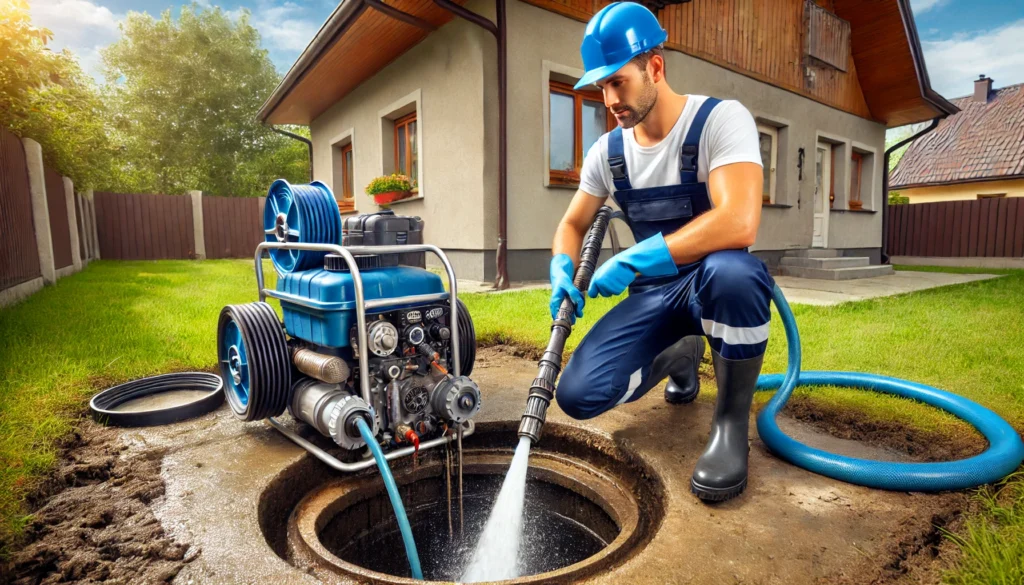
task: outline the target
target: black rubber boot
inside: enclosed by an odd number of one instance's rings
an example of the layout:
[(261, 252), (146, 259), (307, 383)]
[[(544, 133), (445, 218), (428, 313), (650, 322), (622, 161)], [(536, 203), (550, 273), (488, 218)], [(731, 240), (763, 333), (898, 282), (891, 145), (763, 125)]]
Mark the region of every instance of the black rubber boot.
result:
[(705, 345), (703, 337), (697, 335), (685, 337), (668, 348), (657, 357), (651, 371), (658, 372), (663, 371), (667, 373), (669, 380), (664, 393), (666, 402), (673, 404), (685, 404), (693, 402), (697, 397), (700, 389), (699, 374), (699, 365), (705, 350)]
[(757, 379), (761, 371), (763, 356), (742, 360), (725, 359), (712, 349), (713, 364), (717, 380), (718, 394), (709, 440), (704, 452), (696, 464), (691, 482), (691, 491), (704, 501), (723, 501), (739, 495), (745, 488), (747, 483), (749, 445), (748, 440), (749, 414)]

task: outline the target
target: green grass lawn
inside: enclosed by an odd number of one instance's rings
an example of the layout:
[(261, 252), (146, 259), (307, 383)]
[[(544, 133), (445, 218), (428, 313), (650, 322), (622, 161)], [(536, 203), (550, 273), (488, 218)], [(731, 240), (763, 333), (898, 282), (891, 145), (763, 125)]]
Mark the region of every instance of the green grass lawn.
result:
[[(224, 305), (256, 300), (255, 280), (250, 260), (226, 261), (98, 262), (15, 306), (0, 310), (0, 483), (0, 540), (6, 542), (20, 531), (25, 521), (24, 498), (55, 464), (58, 440), (72, 429), (89, 396), (98, 389), (117, 382), (170, 370), (207, 369), (215, 365), (216, 318)], [(1018, 428), (1024, 428), (1024, 308), (1024, 271), (1001, 271), (1003, 278), (830, 307), (793, 306), (804, 348), (804, 369), (833, 369), (883, 373), (929, 384), (961, 394), (995, 410)], [(548, 290), (533, 290), (496, 294), (464, 295), (482, 344), (509, 343), (539, 351), (549, 338)], [(998, 554), (1024, 554), (1024, 491), (1019, 480), (1009, 485), (963, 533), (964, 569), (950, 578), (966, 584), (985, 567), (996, 567)], [(799, 390), (795, 395), (825, 406), (856, 411), (868, 419), (899, 420), (924, 430), (954, 437), (975, 433), (951, 417), (910, 401), (830, 387)], [(585, 313), (566, 345), (570, 352), (593, 323), (620, 299), (588, 299)], [(774, 314), (765, 372), (782, 372), (785, 367), (785, 340), (778, 314)], [(769, 393), (759, 393), (758, 402), (765, 402)]]
[[(0, 311), (0, 546), (20, 531), (26, 519), (21, 500), (54, 465), (57, 453), (56, 442), (70, 431), (94, 390), (122, 381), (173, 370), (210, 368), (216, 364), (216, 323), (221, 308), (227, 304), (251, 302), (257, 298), (252, 261), (230, 261), (92, 262), (85, 270), (43, 290), (17, 305)], [(272, 283), (273, 270), (265, 271)]]

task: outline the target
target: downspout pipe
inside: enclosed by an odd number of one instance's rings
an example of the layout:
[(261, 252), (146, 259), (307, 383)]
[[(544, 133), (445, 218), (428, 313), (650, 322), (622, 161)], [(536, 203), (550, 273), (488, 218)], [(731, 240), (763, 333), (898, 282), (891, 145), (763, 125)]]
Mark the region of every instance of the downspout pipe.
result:
[(897, 143), (885, 150), (884, 155), (883, 193), (882, 222), (881, 264), (889, 264), (890, 260), (888, 253), (889, 208), (888, 197), (889, 193), (890, 157), (892, 153), (907, 144), (934, 130), (942, 120), (949, 115), (947, 114), (932, 119), (929, 126), (917, 133)]
[(495, 289), (502, 290), (509, 288), (509, 281), (507, 269), (507, 54), (506, 9), (505, 0), (496, 0), (496, 23), (449, 0), (432, 0), (436, 5), (484, 29), (496, 37), (498, 48), (498, 65), (499, 149), (499, 215)]
[(313, 156), (313, 146), (311, 140), (305, 137), (286, 130), (280, 129), (271, 124), (267, 126), (274, 132), (304, 143), (308, 147), (309, 170), (309, 181), (312, 182), (314, 177)]

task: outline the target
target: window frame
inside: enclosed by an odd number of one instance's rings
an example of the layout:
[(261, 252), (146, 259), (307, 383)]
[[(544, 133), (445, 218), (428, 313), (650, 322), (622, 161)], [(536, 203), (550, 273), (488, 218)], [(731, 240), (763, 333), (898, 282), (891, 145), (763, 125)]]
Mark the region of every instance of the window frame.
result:
[[(616, 126), (615, 118), (604, 104), (603, 92), (598, 91), (573, 89), (572, 85), (551, 79), (549, 83), (549, 93), (547, 97), (549, 105), (547, 122), (549, 131), (548, 141), (549, 153), (547, 163), (549, 174), (549, 183), (553, 186), (567, 186), (580, 185), (580, 173), (586, 153), (582, 152), (582, 107), (584, 101), (591, 101), (600, 103), (606, 109), (606, 117), (605, 132), (612, 130)], [(574, 171), (568, 171), (551, 169), (551, 158), (550, 154), (551, 142), (551, 114), (550, 107), (551, 97), (553, 93), (570, 96), (574, 99), (573, 142), (573, 157)]]
[(850, 163), (851, 167), (851, 179), (847, 201), (849, 209), (858, 210), (863, 208), (862, 189), (863, 191), (863, 176), (864, 154), (851, 149)]
[[(416, 178), (412, 172), (412, 161), (410, 144), (411, 142), (409, 127), (410, 123), (418, 122), (417, 114), (419, 112), (415, 110), (409, 114), (399, 117), (393, 121), (394, 168), (396, 173), (403, 174), (410, 178), (411, 181), (416, 182)], [(405, 128), (405, 137), (404, 144), (406, 155), (406, 169), (399, 169), (399, 128)], [(411, 190), (415, 193), (418, 192), (418, 185)]]
[(777, 169), (778, 163), (778, 151), (779, 129), (776, 127), (758, 123), (756, 126), (759, 136), (763, 133), (771, 137), (770, 161), (771, 165), (769, 171), (769, 192), (767, 200), (762, 192), (762, 204), (774, 204), (776, 201)]
[(339, 147), (342, 170), (342, 174), (341, 197), (338, 201), (339, 209), (342, 213), (355, 210), (354, 185), (354, 179), (353, 170), (347, 159), (346, 154), (353, 153), (353, 143), (350, 141)]

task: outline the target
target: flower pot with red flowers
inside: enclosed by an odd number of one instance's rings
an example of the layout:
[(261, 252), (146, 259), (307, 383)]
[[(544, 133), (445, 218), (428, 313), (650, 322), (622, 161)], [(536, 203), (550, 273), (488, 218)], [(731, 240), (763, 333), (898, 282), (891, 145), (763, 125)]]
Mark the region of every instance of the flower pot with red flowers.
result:
[(415, 186), (415, 182), (410, 180), (407, 176), (400, 174), (392, 174), (373, 179), (366, 187), (366, 194), (373, 197), (376, 204), (386, 208), (392, 203), (410, 197)]

